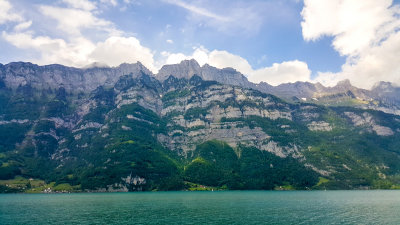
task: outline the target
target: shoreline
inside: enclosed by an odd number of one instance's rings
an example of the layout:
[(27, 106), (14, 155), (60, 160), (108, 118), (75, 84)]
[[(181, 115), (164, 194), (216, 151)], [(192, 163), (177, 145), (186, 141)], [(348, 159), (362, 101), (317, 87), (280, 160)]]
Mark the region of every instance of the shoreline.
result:
[(324, 192), (329, 191), (327, 192), (346, 191), (400, 191), (400, 189), (331, 189), (323, 190), (319, 189), (299, 190), (254, 190), (248, 189), (250, 190), (213, 190), (215, 191), (207, 190), (181, 190), (159, 191), (126, 191), (128, 192), (116, 191), (112, 192), (108, 191), (87, 191), (65, 192), (48, 192), (50, 193), (44, 192), (31, 193), (27, 192), (18, 192), (0, 193), (0, 195), (5, 194), (31, 195), (42, 194), (52, 195), (53, 194), (57, 195), (62, 194), (88, 194), (109, 193), (107, 194), (114, 193), (162, 193), (183, 192), (181, 193), (188, 192)]

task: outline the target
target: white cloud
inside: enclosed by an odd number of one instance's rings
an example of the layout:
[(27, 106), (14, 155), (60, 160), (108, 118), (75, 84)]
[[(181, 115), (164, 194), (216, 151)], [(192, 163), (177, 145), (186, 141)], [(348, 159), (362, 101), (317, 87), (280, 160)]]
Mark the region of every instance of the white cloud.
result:
[(62, 0), (63, 2), (72, 7), (77, 9), (81, 9), (84, 10), (89, 11), (93, 10), (97, 8), (95, 4), (95, 3), (92, 2), (88, 0)]
[(102, 30), (111, 33), (116, 33), (117, 31), (113, 26), (111, 22), (97, 17), (91, 12), (83, 10), (78, 9), (64, 8), (44, 5), (40, 7), (40, 11), (46, 16), (56, 20), (58, 22), (57, 29), (66, 33), (70, 35), (79, 36), (81, 35), (81, 29), (93, 29)]
[(33, 49), (39, 51), (41, 54), (41, 58), (31, 60), (35, 63), (44, 64), (60, 63), (69, 66), (83, 67), (96, 62), (109, 65), (110, 66), (117, 66), (123, 63), (135, 63), (139, 61), (149, 69), (154, 72), (158, 72), (154, 65), (154, 58), (153, 54), (149, 48), (143, 47), (137, 39), (133, 37), (110, 37), (103, 42), (95, 44), (84, 38), (77, 38), (70, 42), (67, 42), (62, 39), (55, 39), (45, 36), (40, 36), (34, 37), (28, 33), (18, 33), (10, 34), (3, 32), (2, 34), (3, 38), (17, 47), (23, 49)]
[(338, 73), (321, 72), (315, 80), (331, 86), (341, 79), (348, 79), (357, 86), (365, 88), (369, 88), (379, 81), (390, 81), (400, 85), (400, 64), (397, 62), (400, 57), (399, 43), (400, 15), (400, 9), (398, 5), (392, 5), (392, 0), (365, 0), (361, 1), (351, 0), (305, 0), (302, 13), (303, 19), (302, 26), (303, 36), (305, 40), (317, 40), (322, 37), (326, 36), (330, 36), (334, 37), (332, 44), (335, 49), (343, 56), (347, 57), (346, 63), (342, 67), (342, 71)]
[(298, 81), (310, 81), (310, 77), (311, 73), (310, 69), (308, 67), (307, 63), (301, 61), (296, 60), (292, 61), (287, 61), (280, 63), (273, 63), (272, 67), (267, 67), (259, 69), (253, 72), (249, 78), (250, 81), (257, 83), (264, 81), (272, 85), (278, 85), (284, 83), (292, 83)]
[(2, 35), (4, 39), (12, 44), (17, 47), (23, 49), (32, 49), (37, 51), (41, 54), (41, 58), (37, 59), (31, 59), (32, 62), (40, 64), (47, 64), (58, 63), (63, 64), (69, 66), (73, 66), (82, 67), (87, 65), (92, 62), (87, 57), (87, 56), (94, 46), (91, 42), (83, 38), (79, 38), (69, 43), (62, 39), (54, 39), (47, 36), (38, 36), (34, 37), (29, 33), (16, 33), (10, 34), (3, 31)]
[(399, 63), (400, 53), (400, 31), (393, 34), (386, 40), (379, 45), (371, 47), (359, 56), (354, 63), (348, 62), (342, 66), (342, 71), (338, 73), (332, 74), (326, 78), (326, 74), (320, 74), (317, 78), (317, 80), (328, 85), (334, 85), (337, 81), (345, 79), (350, 79), (353, 84), (359, 87), (370, 88), (379, 81), (388, 81), (398, 85), (400, 85), (400, 67)]
[(253, 70), (248, 61), (241, 57), (237, 55), (232, 54), (226, 51), (222, 51), (214, 50), (209, 55), (209, 64), (218, 68), (222, 68), (231, 67), (243, 73), (243, 74), (250, 75), (252, 74)]
[(270, 67), (266, 67), (257, 69), (253, 69), (247, 60), (239, 56), (230, 53), (225, 51), (219, 51), (213, 50), (209, 55), (209, 59), (208, 63), (213, 66), (220, 68), (231, 67), (248, 76), (249, 81), (256, 83), (265, 82), (272, 85), (278, 85), (282, 83), (286, 83), (300, 81), (309, 81), (311, 73), (306, 63), (296, 60), (292, 61), (288, 61), (280, 63), (275, 63)]
[(216, 14), (204, 8), (198, 6), (192, 5), (180, 0), (164, 0), (164, 1), (178, 6), (188, 10), (193, 13), (197, 15), (203, 16), (216, 20), (224, 22), (226, 22), (230, 21), (230, 18), (219, 15)]
[(208, 50), (201, 46), (202, 47), (194, 48), (194, 52), (190, 55), (186, 55), (182, 53), (175, 53), (165, 52), (161, 52), (162, 59), (157, 62), (158, 67), (160, 67), (164, 65), (177, 64), (184, 60), (191, 59), (195, 59), (201, 66), (207, 63), (209, 63), (209, 56), (210, 52)]
[(28, 29), (32, 24), (32, 21), (25, 21), (27, 22), (22, 22), (15, 26), (14, 29), (16, 31), (20, 31)]
[(160, 61), (163, 61), (159, 64), (159, 68), (160, 67), (165, 64), (167, 65), (176, 64), (186, 59), (190, 59), (192, 57), (186, 55), (182, 53), (171, 53), (167, 52), (163, 51), (165, 52), (161, 52), (161, 56), (162, 55), (164, 59)]
[(98, 43), (96, 47), (93, 51), (88, 57), (95, 62), (105, 63), (111, 66), (117, 66), (124, 62), (129, 63), (135, 63), (139, 61), (145, 66), (153, 72), (157, 72), (157, 70), (154, 66), (154, 56), (150, 49), (142, 46), (139, 41), (139, 40), (133, 37), (126, 38), (122, 37), (109, 37), (106, 41)]
[(171, 44), (175, 43), (174, 42), (174, 41), (170, 39), (169, 39), (165, 41), (168, 43)]
[(304, 20), (301, 25), (303, 29), (303, 35), (306, 40), (315, 40), (325, 35), (334, 37), (333, 45), (337, 51), (343, 55), (349, 55), (356, 54), (375, 42), (378, 37), (377, 32), (384, 24), (393, 21), (392, 11), (387, 9), (392, 5), (392, 0), (365, 0), (361, 1), (355, 0), (305, 0), (302, 15)]
[(208, 64), (220, 69), (230, 67), (235, 69), (248, 77), (249, 81), (256, 83), (266, 82), (272, 85), (278, 85), (282, 83), (301, 81), (309, 81), (311, 73), (306, 63), (296, 60), (279, 63), (275, 63), (270, 67), (266, 67), (257, 69), (253, 69), (247, 60), (237, 55), (235, 55), (226, 51), (220, 51), (216, 50), (210, 51), (202, 47), (195, 49), (192, 55), (185, 55), (181, 53), (177, 53), (173, 54), (164, 52), (162, 56), (166, 57), (165, 64), (175, 64), (187, 59), (194, 59), (198, 61), (200, 65)]
[[(53, 37), (45, 35), (36, 35), (34, 29), (29, 29), (34, 21), (22, 22), (15, 26), (13, 31), (3, 31), (1, 35), (3, 39), (20, 49), (33, 50), (39, 53), (40, 58), (28, 59), (34, 63), (43, 64), (48, 64), (57, 63), (69, 66), (82, 67), (86, 66), (95, 62), (104, 63), (111, 66), (117, 66), (122, 63), (136, 63), (138, 60), (151, 70), (156, 72), (154, 65), (153, 54), (151, 50), (141, 45), (139, 41), (133, 37), (125, 37), (124, 32), (117, 30), (112, 22), (99, 18), (95, 12), (88, 11), (94, 8), (85, 1), (80, 3), (77, 1), (70, 0), (63, 2), (75, 8), (65, 8), (46, 5), (40, 5), (39, 10), (47, 20), (48, 17), (56, 22), (56, 31), (61, 33), (60, 37)], [(93, 29), (99, 37), (99, 31), (105, 33), (105, 40), (96, 43), (82, 34), (88, 31), (93, 32)], [(43, 23), (45, 27), (50, 25)], [(51, 27), (46, 28), (51, 30)]]
[(14, 12), (13, 13), (12, 6), (8, 1), (4, 0), (0, 0), (0, 25), (5, 23), (8, 22), (19, 22), (23, 21), (23, 17), (18, 14)]
[(186, 1), (180, 0), (162, 0), (163, 2), (174, 5), (187, 10), (188, 11), (187, 22), (187, 28), (191, 29), (196, 26), (203, 26), (210, 27), (224, 33), (237, 35), (239, 31), (243, 35), (249, 35), (257, 32), (266, 20), (266, 17), (271, 14), (270, 8), (271, 4), (267, 2), (263, 1), (247, 2), (249, 1), (234, 1), (234, 2), (227, 0), (216, 1), (208, 0), (199, 1), (191, 0)]

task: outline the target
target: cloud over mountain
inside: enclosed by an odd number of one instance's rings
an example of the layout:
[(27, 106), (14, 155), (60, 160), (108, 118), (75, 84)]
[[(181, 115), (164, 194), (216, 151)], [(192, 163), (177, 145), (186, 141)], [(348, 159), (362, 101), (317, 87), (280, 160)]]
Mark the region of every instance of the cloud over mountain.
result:
[(320, 73), (316, 80), (329, 85), (336, 84), (338, 80), (349, 79), (358, 87), (371, 88), (377, 81), (390, 81), (400, 85), (400, 64), (397, 62), (400, 57), (400, 9), (398, 5), (393, 5), (393, 1), (389, 0), (376, 1), (372, 0), (357, 1), (351, 0), (305, 0), (302, 15), (303, 17), (302, 28), (304, 40), (315, 41), (326, 36), (333, 37), (332, 45), (336, 51), (347, 58), (340, 73)]

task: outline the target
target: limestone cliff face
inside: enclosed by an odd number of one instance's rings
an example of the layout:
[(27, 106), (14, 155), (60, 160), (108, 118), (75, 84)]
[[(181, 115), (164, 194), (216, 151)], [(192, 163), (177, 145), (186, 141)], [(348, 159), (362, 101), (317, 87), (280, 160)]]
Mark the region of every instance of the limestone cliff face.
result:
[(107, 67), (97, 67), (85, 69), (80, 69), (54, 64), (55, 65), (40, 66), (30, 63), (17, 62), (4, 65), (0, 65), (0, 79), (4, 82), (5, 86), (15, 89), (21, 86), (29, 85), (39, 89), (56, 89), (63, 87), (70, 92), (90, 92), (100, 86), (113, 86), (119, 79), (123, 75), (131, 74), (135, 77), (139, 75), (141, 71), (147, 74), (153, 74), (140, 63), (132, 64), (121, 64), (120, 66), (111, 68)]
[(381, 82), (377, 84), (370, 90), (361, 89), (353, 86), (349, 80), (344, 80), (337, 83), (337, 85), (333, 87), (326, 87), (318, 83), (300, 82), (281, 84), (277, 86), (272, 86), (263, 82), (257, 85), (255, 89), (278, 96), (289, 101), (302, 102), (310, 102), (314, 104), (333, 106), (349, 106), (367, 109), (373, 109), (397, 115), (400, 115), (400, 102), (398, 97), (400, 92), (400, 88), (394, 86), (388, 82)]
[(256, 84), (249, 82), (246, 76), (231, 68), (218, 69), (207, 64), (200, 67), (199, 63), (193, 60), (184, 60), (180, 64), (166, 65), (161, 68), (158, 74), (154, 75), (139, 62), (134, 64), (122, 64), (117, 67), (100, 67), (84, 68), (80, 69), (58, 65), (39, 66), (34, 64), (19, 62), (0, 65), (0, 87), (4, 86), (15, 89), (21, 86), (29, 85), (41, 89), (57, 89), (62, 87), (69, 91), (89, 93), (100, 86), (112, 87), (118, 81), (120, 77), (129, 74), (135, 77), (139, 76), (142, 72), (154, 77), (160, 81), (163, 82), (170, 77), (190, 79), (192, 76), (197, 75), (203, 80), (212, 81), (216, 81), (220, 83), (258, 90), (264, 93), (272, 94), (289, 101), (293, 101), (310, 102), (314, 104), (327, 105), (334, 105), (338, 106), (342, 105), (368, 109), (373, 109), (393, 114), (400, 115), (400, 99), (399, 97), (400, 89), (389, 82), (381, 82), (377, 84), (370, 90), (361, 89), (351, 85), (350, 81), (346, 80), (339, 82), (335, 87), (325, 87), (319, 83), (301, 82), (290, 83), (273, 86), (263, 82)]
[(253, 88), (257, 86), (249, 81), (244, 75), (232, 68), (218, 69), (207, 64), (201, 67), (196, 61), (192, 59), (193, 60), (183, 60), (180, 64), (168, 65), (163, 66), (155, 77), (161, 81), (165, 81), (169, 76), (173, 76), (177, 78), (181, 78), (190, 79), (194, 75), (200, 76), (203, 80), (212, 81), (216, 81), (220, 83), (244, 87), (247, 88)]
[(161, 82), (162, 81), (166, 80), (169, 76), (173, 76), (177, 78), (181, 78), (190, 79), (194, 74), (200, 75), (201, 73), (201, 68), (197, 61), (193, 60), (185, 60), (178, 64), (168, 65), (164, 65), (160, 70), (157, 75), (157, 80), (158, 78)]
[[(49, 178), (61, 183), (68, 182), (90, 189), (108, 191), (133, 191), (158, 189), (167, 182), (181, 179), (187, 167), (203, 156), (210, 162), (222, 165), (225, 154), (222, 161), (213, 161), (229, 144), (232, 157), (236, 160), (241, 171), (247, 177), (256, 174), (260, 179), (290, 175), (302, 180), (308, 170), (298, 170), (302, 166), (313, 170), (312, 176), (327, 178), (319, 183), (330, 184), (332, 188), (359, 188), (390, 183), (398, 180), (400, 153), (398, 147), (400, 143), (400, 117), (392, 114), (398, 114), (398, 88), (389, 83), (382, 82), (370, 90), (359, 89), (344, 81), (331, 88), (316, 84), (302, 82), (273, 86), (264, 83), (256, 85), (248, 81), (245, 76), (230, 68), (218, 69), (208, 65), (200, 66), (194, 59), (175, 65), (164, 66), (156, 76), (140, 64), (124, 64), (114, 68), (98, 67), (78, 69), (59, 65), (39, 66), (28, 63), (12, 63), (0, 66), (0, 179), (11, 179), (16, 175)], [(219, 153), (213, 149), (219, 142), (210, 140), (224, 141)], [(207, 155), (198, 155), (202, 146), (207, 150)], [(308, 182), (300, 184), (303, 187), (310, 187)], [(154, 186), (158, 182), (163, 185)]]
[[(282, 148), (276, 143), (270, 140), (270, 136), (260, 127), (249, 127), (249, 125), (241, 121), (253, 116), (273, 120), (281, 119), (292, 120), (291, 110), (288, 105), (269, 96), (255, 96), (254, 91), (237, 87), (215, 83), (204, 88), (199, 88), (190, 84), (183, 90), (187, 90), (184, 95), (177, 95), (177, 97), (171, 100), (164, 101), (164, 106), (161, 112), (162, 116), (169, 118), (169, 123), (166, 125), (172, 129), (166, 134), (158, 134), (158, 140), (171, 149), (175, 149), (184, 153), (194, 150), (197, 144), (213, 139), (222, 140), (234, 147), (240, 144), (256, 147), (260, 149), (272, 152), (277, 155), (285, 157), (292, 153), (299, 153), (289, 148)], [(174, 90), (171, 92), (167, 92), (165, 96), (177, 92)]]
[(388, 127), (377, 124), (375, 120), (372, 115), (366, 112), (365, 112), (360, 115), (357, 114), (352, 112), (344, 112), (344, 115), (348, 117), (350, 119), (354, 126), (359, 127), (364, 127), (366, 132), (375, 132), (377, 135), (382, 136), (390, 136), (394, 135), (394, 133), (392, 129)]
[[(108, 132), (101, 133), (121, 119), (113, 118), (107, 122), (91, 121), (86, 119), (87, 115), (105, 106), (110, 111), (104, 111), (105, 116), (127, 105), (136, 104), (155, 113), (166, 122), (166, 133), (153, 133), (159, 142), (170, 149), (185, 154), (193, 150), (199, 144), (205, 141), (215, 139), (222, 140), (234, 147), (240, 144), (255, 147), (262, 150), (269, 151), (281, 157), (301, 157), (301, 149), (306, 147), (287, 142), (283, 143), (274, 139), (273, 134), (259, 124), (249, 123), (254, 117), (273, 122), (279, 131), (288, 134), (293, 134), (300, 131), (293, 128), (293, 123), (298, 123), (313, 132), (330, 132), (337, 128), (337, 125), (326, 119), (318, 106), (306, 104), (298, 106), (289, 104), (271, 95), (261, 93), (253, 89), (276, 93), (285, 96), (296, 95), (300, 97), (320, 97), (325, 93), (334, 93), (350, 91), (360, 96), (367, 93), (365, 90), (358, 90), (347, 81), (342, 82), (332, 88), (326, 88), (321, 85), (301, 82), (274, 87), (264, 83), (256, 85), (248, 81), (246, 77), (233, 69), (227, 68), (222, 70), (208, 65), (201, 66), (194, 60), (186, 60), (179, 64), (163, 66), (158, 74), (154, 75), (140, 63), (132, 64), (124, 64), (113, 68), (99, 67), (84, 69), (71, 68), (59, 65), (39, 66), (29, 63), (12, 63), (0, 66), (0, 86), (15, 89), (19, 87), (28, 86), (37, 89), (56, 89), (63, 87), (68, 93), (92, 93), (87, 97), (74, 100), (75, 112), (68, 116), (53, 116), (38, 119), (54, 122), (55, 129), (64, 128), (71, 130), (75, 140), (81, 140), (82, 136), (81, 131), (97, 129), (104, 139), (108, 136)], [(366, 113), (360, 115), (353, 112), (344, 112), (343, 116), (349, 119), (354, 127), (364, 127), (366, 132), (373, 132), (381, 136), (392, 136), (398, 131), (382, 125), (370, 115)], [(25, 118), (13, 118), (8, 120), (1, 120), (0, 125), (16, 123), (20, 124), (39, 123)], [(133, 114), (126, 114), (126, 119), (144, 122), (153, 126), (154, 122)], [(382, 89), (389, 85), (388, 92), (394, 92), (398, 90), (385, 82), (375, 88), (375, 90)], [(121, 129), (127, 131), (133, 130), (124, 124)], [(57, 137), (57, 141), (61, 143), (65, 142), (65, 138)], [(102, 99), (107, 92), (108, 98)], [(89, 143), (82, 143), (81, 147)]]

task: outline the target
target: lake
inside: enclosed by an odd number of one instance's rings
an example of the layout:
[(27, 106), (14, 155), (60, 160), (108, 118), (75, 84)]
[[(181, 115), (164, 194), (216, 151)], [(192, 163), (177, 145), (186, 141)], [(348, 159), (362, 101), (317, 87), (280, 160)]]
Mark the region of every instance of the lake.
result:
[(0, 224), (156, 224), (396, 224), (400, 224), (400, 191), (390, 191), (379, 190), (375, 191), (248, 191), (194, 192), (154, 192), (132, 193), (87, 193), (65, 194), (0, 194)]

